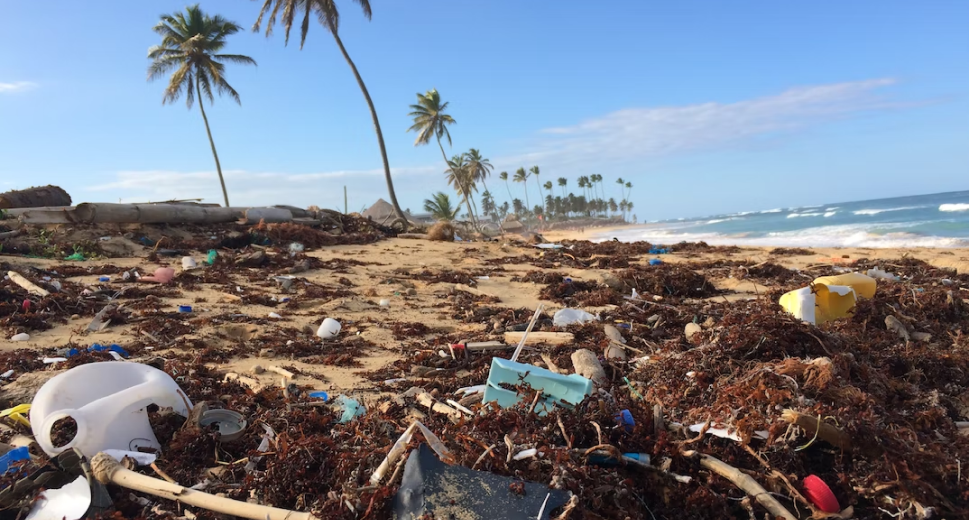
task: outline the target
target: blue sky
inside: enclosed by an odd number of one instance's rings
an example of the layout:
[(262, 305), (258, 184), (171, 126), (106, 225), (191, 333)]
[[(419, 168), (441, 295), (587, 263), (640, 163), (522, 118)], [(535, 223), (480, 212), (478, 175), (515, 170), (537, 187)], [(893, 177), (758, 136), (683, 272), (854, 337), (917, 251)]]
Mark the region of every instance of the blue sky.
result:
[[(367, 23), (354, 2), (342, 0), (341, 36), (368, 85), (379, 113), (401, 205), (416, 210), (432, 191), (447, 190), (437, 146), (414, 147), (407, 112), (417, 93), (436, 87), (450, 104), (455, 153), (478, 147), (496, 166), (490, 186), (500, 202), (508, 197), (496, 173), (539, 164), (542, 181), (602, 173), (610, 196), (618, 196), (615, 177), (632, 180), (637, 217), (646, 220), (969, 189), (969, 3), (961, 0), (905, 1), (619, 1), (607, 3), (493, 0), (482, 2), (372, 0), (374, 19)], [(0, 190), (52, 183), (66, 187), (76, 201), (139, 201), (197, 197), (222, 202), (199, 108), (160, 104), (164, 82), (146, 83), (146, 50), (158, 40), (150, 29), (160, 14), (182, 9), (187, 2), (129, 0), (0, 2)], [(305, 47), (245, 31), (231, 38), (227, 51), (253, 56), (259, 67), (229, 66), (228, 79), (242, 96), (242, 107), (224, 98), (207, 108), (233, 205), (284, 203), (342, 208), (342, 186), (348, 185), (351, 211), (386, 196), (377, 146), (366, 105), (331, 36), (313, 24)], [(250, 28), (262, 2), (231, 0), (202, 0), (201, 7)], [(524, 198), (521, 185), (511, 187), (516, 197)]]

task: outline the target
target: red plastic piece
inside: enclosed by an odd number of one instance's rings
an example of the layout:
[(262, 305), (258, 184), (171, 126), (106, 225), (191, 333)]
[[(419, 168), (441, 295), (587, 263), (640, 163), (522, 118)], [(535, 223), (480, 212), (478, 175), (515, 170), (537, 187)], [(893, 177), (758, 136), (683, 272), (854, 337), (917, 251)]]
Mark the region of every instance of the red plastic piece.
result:
[(804, 492), (807, 498), (813, 502), (820, 510), (829, 513), (838, 513), (841, 509), (838, 501), (828, 485), (820, 478), (815, 475), (809, 475), (803, 479)]

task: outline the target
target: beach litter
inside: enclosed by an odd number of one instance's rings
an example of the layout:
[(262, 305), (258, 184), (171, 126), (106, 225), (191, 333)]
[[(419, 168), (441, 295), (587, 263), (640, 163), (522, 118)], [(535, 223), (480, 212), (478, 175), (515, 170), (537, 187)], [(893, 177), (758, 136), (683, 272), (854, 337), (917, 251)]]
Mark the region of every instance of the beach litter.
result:
[[(104, 419), (116, 429), (140, 423), (155, 436), (156, 447), (120, 442), (104, 455), (131, 468), (108, 464), (102, 470), (118, 517), (212, 518), (218, 512), (250, 518), (389, 518), (411, 488), (409, 507), (429, 503), (440, 516), (477, 507), (479, 495), (499, 507), (522, 507), (527, 518), (590, 517), (613, 519), (795, 517), (916, 518), (921, 510), (942, 518), (964, 518), (969, 507), (960, 460), (969, 460), (969, 356), (962, 347), (969, 325), (968, 278), (910, 258), (846, 262), (846, 270), (864, 273), (877, 265), (889, 266), (900, 279), (879, 285), (871, 296), (839, 279), (855, 295), (851, 313), (813, 327), (776, 305), (780, 295), (834, 271), (829, 265), (801, 271), (731, 258), (644, 266), (647, 244), (566, 242), (574, 259), (552, 249), (510, 263), (533, 266), (514, 274), (537, 286), (573, 286), (556, 298), (597, 298), (602, 304), (569, 303), (569, 309), (594, 311), (602, 321), (574, 321), (561, 330), (543, 311), (444, 286), (487, 276), (498, 287), (513, 274), (488, 268), (392, 270), (355, 264), (357, 256), (290, 257), (285, 246), (297, 238), (273, 237), (263, 268), (236, 266), (231, 259), (250, 253), (248, 241), (196, 275), (176, 277), (169, 286), (125, 284), (132, 295), (100, 293), (75, 281), (103, 275), (118, 278), (132, 267), (64, 264), (42, 270), (15, 268), (46, 291), (58, 280), (64, 291), (41, 297), (9, 280), (0, 283), (0, 323), (6, 337), (22, 332), (39, 335), (45, 322), (72, 327), (98, 314), (125, 338), (126, 363), (110, 362), (112, 349), (92, 349), (70, 337), (62, 347), (13, 348), (1, 356), (5, 396), (78, 369), (111, 364), (158, 367), (175, 384), (127, 416)], [(436, 470), (408, 474), (408, 464), (422, 450), (450, 470), (460, 468), (472, 478), (496, 478), (488, 495), (476, 482), (435, 492)], [(379, 277), (401, 287), (418, 282), (428, 302), (401, 301), (401, 316), (374, 308), (377, 297), (360, 280)], [(11, 511), (27, 515), (40, 489), (14, 485), (16, 479), (39, 474), (56, 461), (38, 450), (33, 460), (17, 460), (6, 483), (20, 497)], [(231, 443), (216, 425), (202, 426), (189, 417), (203, 402), (238, 413), (250, 425)], [(734, 294), (715, 285), (732, 276), (770, 287), (767, 298), (723, 299)], [(321, 349), (316, 332), (315, 311), (350, 318)], [(303, 262), (307, 269), (282, 303), (272, 276)], [(240, 298), (221, 305), (194, 300), (205, 285)], [(7, 417), (11, 443), (29, 441), (28, 426)], [(179, 301), (214, 309), (201, 315), (171, 312)], [(194, 247), (168, 243), (172, 248), (205, 252), (214, 239), (208, 235)], [(373, 365), (364, 352), (392, 349), (394, 355)], [(834, 503), (813, 492), (813, 476), (827, 485)], [(347, 284), (312, 275), (315, 269), (339, 272)], [(262, 372), (236, 361), (259, 355)], [(61, 443), (72, 433), (67, 422), (54, 428)], [(85, 377), (84, 387), (100, 386), (112, 377)], [(364, 382), (348, 385), (339, 379), (347, 371)], [(341, 397), (360, 405), (341, 423), (347, 410)], [(59, 366), (46, 368), (42, 359), (61, 355)], [(293, 319), (268, 320), (270, 310)], [(424, 489), (436, 496), (418, 504)]]

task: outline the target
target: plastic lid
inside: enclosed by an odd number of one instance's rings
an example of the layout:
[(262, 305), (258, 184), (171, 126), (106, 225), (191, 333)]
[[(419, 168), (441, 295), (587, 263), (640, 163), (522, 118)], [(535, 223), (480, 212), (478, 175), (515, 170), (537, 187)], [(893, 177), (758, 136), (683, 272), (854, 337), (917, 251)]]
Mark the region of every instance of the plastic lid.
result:
[(836, 513), (840, 511), (840, 506), (838, 501), (829, 487), (823, 480), (815, 475), (809, 475), (803, 479), (804, 494), (810, 500), (821, 510), (828, 513)]

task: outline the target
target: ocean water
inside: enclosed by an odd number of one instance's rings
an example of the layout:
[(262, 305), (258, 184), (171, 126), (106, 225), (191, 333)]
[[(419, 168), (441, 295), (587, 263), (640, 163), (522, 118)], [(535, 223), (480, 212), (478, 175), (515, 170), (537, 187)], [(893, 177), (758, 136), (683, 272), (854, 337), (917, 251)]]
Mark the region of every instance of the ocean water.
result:
[(683, 241), (704, 241), (712, 245), (748, 245), (806, 247), (969, 247), (969, 191), (829, 204), (791, 208), (770, 208), (697, 218), (660, 221), (616, 230), (597, 236), (597, 240), (617, 238), (623, 241), (643, 240), (658, 244), (672, 244)]

